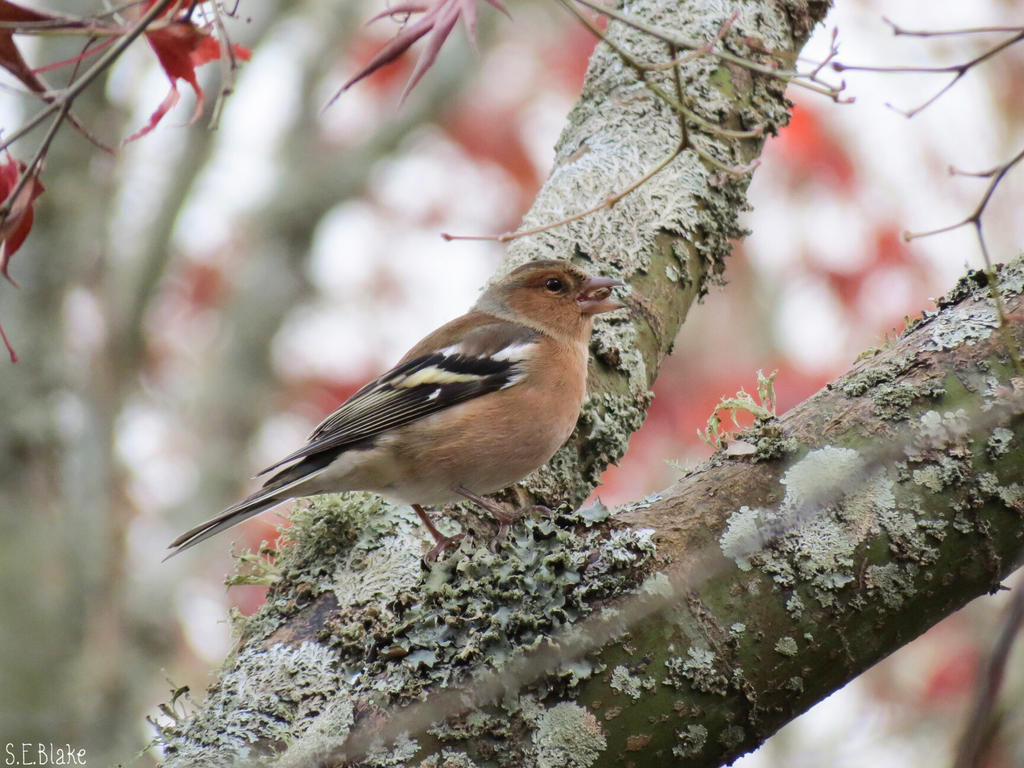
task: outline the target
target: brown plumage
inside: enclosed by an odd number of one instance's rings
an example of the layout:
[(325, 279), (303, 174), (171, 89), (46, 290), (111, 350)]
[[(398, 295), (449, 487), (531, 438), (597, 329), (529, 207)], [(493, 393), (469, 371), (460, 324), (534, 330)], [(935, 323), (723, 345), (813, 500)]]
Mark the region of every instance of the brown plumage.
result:
[(525, 263), (485, 291), (469, 312), (437, 329), (413, 347), (395, 367), (359, 390), (316, 428), (307, 443), (261, 473), (273, 473), (260, 490), (210, 520), (182, 534), (170, 545), (173, 555), (288, 499), (332, 492), (367, 490), (412, 505), (438, 543), (428, 557), (435, 556), (451, 542), (438, 533), (420, 505), (436, 506), (468, 498), (489, 510), (505, 528), (513, 519), (496, 504), (480, 497), (511, 485), (546, 463), (572, 432), (585, 394), (588, 346), (594, 315), (623, 306), (609, 298), (611, 288), (622, 283), (605, 277), (592, 277), (568, 262), (549, 260)]

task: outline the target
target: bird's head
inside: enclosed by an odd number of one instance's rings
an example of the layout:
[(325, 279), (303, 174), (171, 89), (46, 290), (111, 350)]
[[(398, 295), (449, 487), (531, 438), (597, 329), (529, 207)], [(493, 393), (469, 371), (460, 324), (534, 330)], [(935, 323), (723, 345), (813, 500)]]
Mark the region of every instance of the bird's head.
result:
[(589, 333), (594, 315), (622, 308), (623, 304), (611, 298), (611, 291), (614, 286), (622, 285), (622, 281), (600, 276), (592, 276), (570, 262), (555, 260), (538, 260), (520, 266), (488, 289), (477, 302), (476, 309), (494, 312), (497, 308), (503, 316), (513, 315), (520, 321), (560, 338), (576, 338)]

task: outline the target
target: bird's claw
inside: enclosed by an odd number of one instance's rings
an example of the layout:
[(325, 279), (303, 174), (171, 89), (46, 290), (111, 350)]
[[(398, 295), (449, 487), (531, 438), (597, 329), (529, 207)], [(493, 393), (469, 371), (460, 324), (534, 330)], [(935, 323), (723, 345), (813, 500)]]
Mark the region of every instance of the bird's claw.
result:
[(520, 508), (516, 513), (521, 517), (536, 516), (549, 517), (553, 517), (554, 513), (552, 509), (544, 505), (538, 504)]
[(496, 535), (490, 540), (489, 547), (490, 551), (496, 553), (499, 547), (508, 537), (514, 524), (526, 517), (537, 515), (550, 517), (554, 514), (551, 509), (542, 505), (533, 505), (520, 508), (510, 513), (506, 512), (500, 517), (496, 515), (499, 525)]
[(465, 533), (460, 533), (452, 536), (442, 537), (422, 558), (425, 564), (430, 565), (437, 561), (440, 556), (447, 550), (457, 545), (466, 535)]

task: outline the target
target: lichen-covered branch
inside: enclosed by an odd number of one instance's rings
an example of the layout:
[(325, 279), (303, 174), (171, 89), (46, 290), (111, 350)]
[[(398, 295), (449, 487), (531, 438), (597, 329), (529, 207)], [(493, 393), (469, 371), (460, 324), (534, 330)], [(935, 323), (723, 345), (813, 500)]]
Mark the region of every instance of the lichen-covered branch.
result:
[[(743, 439), (758, 446), (756, 455), (740, 458), (717, 457), (683, 477), (657, 500), (618, 514), (618, 522), (654, 529), (658, 555), (673, 559), (664, 569), (675, 606), (637, 625), (628, 639), (601, 652), (594, 661), (610, 669), (611, 678), (593, 677), (581, 687), (576, 701), (603, 703), (593, 713), (606, 717), (610, 706), (622, 715), (606, 726), (609, 753), (625, 754), (642, 741), (642, 753), (691, 757), (687, 765), (713, 766), (750, 750), (786, 722), (973, 598), (995, 589), (1024, 559), (1024, 386), (998, 328), (998, 314), (983, 272), (972, 273), (896, 342), (861, 361), (847, 374), (777, 420), (759, 422)], [(1017, 345), (1024, 336), (1024, 264), (1019, 260), (999, 273), (1001, 296), (1011, 314)], [(650, 689), (641, 697), (616, 695), (615, 673)]]
[[(524, 522), (498, 555), (468, 542), (432, 571), (421, 570), (414, 515), (369, 496), (322, 502), (299, 514), (266, 608), (244, 625), (241, 649), (199, 714), (165, 730), (171, 765), (226, 765), (262, 757), (279, 765), (470, 766), (606, 766), (686, 759), (685, 765), (716, 766), (752, 748), (790, 719), (969, 600), (992, 589), (1021, 562), (1024, 525), (1024, 392), (1002, 340), (985, 275), (966, 276), (932, 314), (781, 419), (761, 420), (742, 437), (758, 450), (745, 458), (718, 455), (663, 493), (613, 514), (599, 507)], [(1018, 262), (998, 273), (1016, 338), (1024, 338), (1024, 265)]]

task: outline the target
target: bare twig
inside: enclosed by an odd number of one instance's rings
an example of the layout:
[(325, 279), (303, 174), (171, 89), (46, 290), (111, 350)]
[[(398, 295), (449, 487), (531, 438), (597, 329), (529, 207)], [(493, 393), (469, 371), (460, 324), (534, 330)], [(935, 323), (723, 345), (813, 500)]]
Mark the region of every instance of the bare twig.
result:
[(991, 33), (1015, 33), (1024, 31), (1024, 27), (1019, 26), (999, 27), (985, 27), (963, 28), (951, 30), (910, 30), (901, 27), (887, 17), (882, 16), (882, 20), (892, 28), (892, 32), (896, 36), (937, 37), (944, 37)]
[(975, 227), (985, 258), (986, 265), (991, 266), (989, 257), (982, 233), (981, 224), (981, 218), (996, 188), (1006, 175), (1019, 163), (1024, 159), (1024, 147), (1016, 155), (1004, 163), (987, 171), (977, 172), (966, 172), (951, 168), (950, 173), (954, 175), (968, 176), (992, 179), (982, 197), (973, 212), (958, 222), (935, 229), (918, 232), (904, 232), (903, 236), (906, 241), (952, 231), (969, 224)]
[(30, 180), (38, 174), (43, 160), (61, 124), (68, 114), (71, 105), (71, 101), (64, 101), (58, 111), (31, 160), (19, 177), (17, 182), (7, 199), (0, 208), (0, 225), (4, 222), (10, 214), (20, 195)]
[[(49, 117), (58, 114), (59, 118), (50, 128), (41, 148), (48, 147), (60, 123), (68, 113), (75, 98), (115, 61), (119, 58), (126, 48), (148, 28), (150, 24), (171, 6), (181, 0), (157, 0), (129, 31), (103, 54), (79, 79), (60, 91), (52, 93), (47, 105), (17, 130), (0, 142), (1, 151), (34, 129)], [(8, 197), (8, 201), (0, 209), (0, 222), (4, 221), (9, 214), (13, 202), (24, 187), (31, 175), (26, 173), (20, 177), (18, 182)], [(36, 168), (44, 156), (37, 151), (29, 167)]]
[(1004, 338), (1018, 372), (1024, 375), (1024, 364), (1020, 350), (1007, 331), (1007, 319), (1001, 295), (997, 289), (993, 266), (983, 231), (982, 217), (997, 187), (1009, 172), (1024, 159), (1024, 147), (1016, 155), (1004, 163), (986, 171), (978, 172), (964, 172), (951, 167), (950, 174), (991, 179), (984, 193), (972, 213), (961, 220), (949, 225), (926, 231), (918, 232), (905, 231), (902, 238), (906, 241), (952, 231), (968, 225), (973, 227), (984, 261), (989, 282), (996, 305)]
[(651, 179), (669, 165), (686, 147), (686, 143), (680, 143), (674, 152), (645, 174), (623, 190), (606, 198), (598, 204), (590, 208), (554, 222), (524, 230), (503, 233), (499, 235), (471, 236), (442, 233), (441, 237), (447, 241), (460, 240), (477, 240), (494, 241), (503, 243), (512, 241), (529, 235), (533, 235), (559, 227), (581, 219), (603, 209), (612, 207), (622, 199)]
[(115, 18), (127, 10), (144, 4), (145, 0), (132, 0), (119, 6), (99, 11), (87, 17), (78, 16), (71, 14), (47, 14), (57, 17), (49, 20), (33, 21), (0, 21), (0, 29), (9, 29), (21, 34), (29, 34), (42, 35), (55, 30), (61, 35), (70, 34), (93, 33), (101, 36), (107, 32), (113, 35), (123, 34), (125, 29), (94, 25), (96, 21), (108, 17)]
[[(932, 67), (910, 66), (883, 66), (849, 65), (836, 61), (832, 63), (832, 69), (838, 72), (855, 71), (882, 73), (953, 74), (952, 79), (937, 92), (920, 105), (907, 111), (899, 109), (890, 104), (891, 108), (909, 118), (914, 116), (934, 103), (949, 90), (974, 67), (993, 57), (1024, 39), (1024, 30), (1018, 29), (1017, 33), (967, 61), (959, 64)], [(949, 31), (940, 34), (951, 35), (957, 31)], [(967, 32), (960, 29), (961, 33)]]
[[(755, 138), (763, 135), (763, 127), (748, 131), (738, 131), (724, 128), (710, 122), (688, 108), (679, 100), (669, 95), (647, 78), (647, 74), (652, 71), (651, 67), (637, 58), (613, 40), (602, 30), (574, 6), (570, 0), (560, 0), (558, 1), (596, 36), (607, 45), (629, 66), (634, 69), (645, 86), (660, 99), (678, 113), (681, 113), (707, 131), (728, 138)], [(723, 26), (731, 25), (733, 19), (727, 19)], [(665, 41), (670, 45), (675, 45), (670, 41)], [(704, 55), (710, 52), (708, 48)]]
[(986, 736), (1000, 689), (1002, 685), (1009, 656), (1024, 621), (1024, 585), (1018, 585), (1010, 603), (1003, 626), (984, 669), (980, 671), (974, 706), (960, 745), (953, 768), (976, 768), (981, 765), (989, 746)]
[[(448, 241), (463, 240), (507, 242), (553, 229), (581, 219), (603, 209), (609, 209), (663, 170), (685, 150), (690, 149), (700, 158), (721, 172), (731, 175), (742, 175), (750, 172), (757, 166), (758, 160), (744, 166), (728, 166), (692, 142), (687, 127), (687, 120), (691, 120), (706, 131), (730, 138), (755, 138), (764, 135), (763, 126), (747, 131), (730, 130), (711, 123), (683, 105), (683, 91), (678, 64), (692, 58), (711, 54), (716, 43), (724, 39), (738, 15), (733, 13), (721, 26), (715, 37), (695, 48), (687, 56), (677, 57), (678, 47), (674, 42), (668, 42), (670, 61), (666, 63), (645, 64), (619, 46), (568, 0), (559, 1), (596, 36), (611, 47), (627, 64), (636, 70), (640, 79), (657, 97), (670, 106), (679, 118), (680, 140), (675, 150), (650, 170), (623, 190), (607, 197), (596, 205), (557, 221), (528, 229), (494, 235), (456, 235), (441, 233), (442, 238)], [(675, 97), (671, 96), (647, 79), (647, 73), (664, 69), (672, 66)]]
[(213, 7), (214, 24), (217, 28), (221, 54), (219, 59), (221, 66), (220, 88), (214, 106), (209, 125), (211, 130), (217, 130), (227, 98), (233, 93), (237, 75), (238, 65), (233, 46), (224, 23), (220, 3), (214, 2)]

